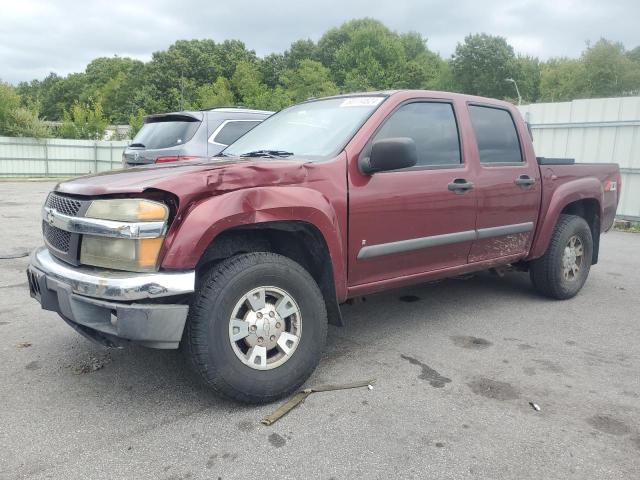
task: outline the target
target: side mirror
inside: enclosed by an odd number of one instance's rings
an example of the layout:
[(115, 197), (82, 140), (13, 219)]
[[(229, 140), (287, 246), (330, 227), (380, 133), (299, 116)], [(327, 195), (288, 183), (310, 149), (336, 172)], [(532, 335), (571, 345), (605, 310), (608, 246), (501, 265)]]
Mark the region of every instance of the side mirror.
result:
[(406, 137), (397, 137), (378, 140), (373, 143), (369, 157), (360, 157), (358, 163), (359, 168), (362, 173), (369, 175), (378, 172), (394, 170), (415, 166), (417, 163), (417, 151), (415, 143), (413, 139)]

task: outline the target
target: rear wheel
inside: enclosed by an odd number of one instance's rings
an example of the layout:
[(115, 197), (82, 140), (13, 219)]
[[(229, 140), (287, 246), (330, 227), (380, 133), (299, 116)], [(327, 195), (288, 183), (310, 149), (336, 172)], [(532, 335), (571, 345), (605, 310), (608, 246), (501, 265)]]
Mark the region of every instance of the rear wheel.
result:
[(593, 244), (591, 231), (586, 221), (581, 217), (562, 214), (559, 219), (554, 231), (549, 247), (542, 257), (533, 261), (530, 266), (530, 276), (534, 286), (539, 292), (548, 297), (559, 299), (567, 299), (576, 295), (584, 285), (588, 276), (592, 260)]
[(241, 402), (254, 403), (268, 402), (293, 392), (310, 376), (319, 361), (326, 338), (327, 328), (327, 316), (322, 295), (315, 281), (303, 267), (284, 256), (262, 252), (234, 256), (218, 264), (204, 279), (193, 300), (184, 337), (185, 350), (194, 369), (211, 388), (221, 395)]

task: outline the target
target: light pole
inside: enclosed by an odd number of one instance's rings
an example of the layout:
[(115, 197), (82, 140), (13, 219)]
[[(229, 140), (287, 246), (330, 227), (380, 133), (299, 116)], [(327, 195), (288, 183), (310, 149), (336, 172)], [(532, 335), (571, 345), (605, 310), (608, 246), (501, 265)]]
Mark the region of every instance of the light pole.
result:
[(518, 98), (518, 106), (520, 106), (522, 102), (522, 98), (519, 91), (517, 83), (513, 78), (506, 78), (505, 81), (509, 82), (514, 84), (517, 94)]

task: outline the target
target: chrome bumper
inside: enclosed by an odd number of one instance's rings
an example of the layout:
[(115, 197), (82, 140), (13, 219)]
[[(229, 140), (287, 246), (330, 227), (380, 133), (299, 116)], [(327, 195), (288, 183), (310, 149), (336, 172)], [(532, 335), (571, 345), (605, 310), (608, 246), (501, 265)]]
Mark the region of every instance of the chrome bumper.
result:
[(102, 269), (90, 267), (76, 267), (66, 264), (52, 256), (46, 247), (40, 247), (31, 254), (29, 266), (37, 269), (53, 279), (70, 286), (72, 291), (78, 294), (101, 299), (119, 301), (131, 301), (193, 293), (195, 285), (195, 271), (171, 273), (136, 273)]
[(31, 296), (38, 301), (43, 309), (56, 312), (79, 333), (105, 346), (118, 347), (129, 341), (155, 348), (178, 348), (188, 313), (187, 301), (178, 297), (175, 304), (153, 302), (154, 298), (184, 295), (194, 292), (195, 282), (195, 271), (172, 273), (132, 273), (86, 267), (73, 267), (54, 258), (45, 247), (40, 247), (31, 254), (27, 275)]

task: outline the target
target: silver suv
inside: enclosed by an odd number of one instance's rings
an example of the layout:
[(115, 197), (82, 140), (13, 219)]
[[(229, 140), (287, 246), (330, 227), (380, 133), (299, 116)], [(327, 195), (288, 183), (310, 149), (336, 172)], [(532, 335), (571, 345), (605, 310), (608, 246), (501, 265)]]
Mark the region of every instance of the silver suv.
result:
[(123, 154), (123, 167), (130, 167), (148, 164), (169, 162), (214, 156), (273, 113), (269, 111), (255, 110), (239, 108), (217, 108), (204, 111), (187, 111), (150, 115), (145, 117), (144, 124)]

